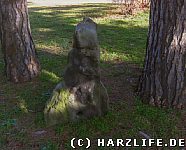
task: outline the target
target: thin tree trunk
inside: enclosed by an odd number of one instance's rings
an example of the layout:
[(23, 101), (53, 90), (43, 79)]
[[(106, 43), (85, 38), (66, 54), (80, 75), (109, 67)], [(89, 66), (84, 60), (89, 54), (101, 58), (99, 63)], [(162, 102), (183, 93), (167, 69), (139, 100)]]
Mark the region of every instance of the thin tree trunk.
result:
[(149, 32), (148, 36), (146, 54), (144, 70), (143, 74), (141, 77), (139, 85), (139, 93), (145, 102), (161, 107), (173, 107), (182, 108), (186, 102), (186, 76), (185, 72), (186, 36), (186, 0), (151, 0), (151, 4)]
[(28, 13), (27, 4), (27, 0), (1, 0), (0, 3), (0, 8), (1, 32), (0, 37), (2, 45), (2, 49), (4, 57), (5, 65), (5, 70), (8, 80), (12, 81), (13, 82), (21, 82), (30, 81), (30, 80), (38, 75), (40, 71), (40, 65), (36, 55), (35, 47), (33, 41), (30, 28)]

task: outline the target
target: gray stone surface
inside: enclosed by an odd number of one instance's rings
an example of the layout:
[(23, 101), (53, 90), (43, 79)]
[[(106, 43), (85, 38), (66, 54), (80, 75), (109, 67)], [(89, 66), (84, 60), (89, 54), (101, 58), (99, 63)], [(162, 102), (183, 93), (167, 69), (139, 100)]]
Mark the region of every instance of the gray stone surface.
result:
[(109, 106), (108, 105), (109, 98), (106, 89), (100, 80), (100, 66), (99, 68), (100, 60), (100, 51), (97, 36), (97, 24), (89, 18), (84, 18), (84, 20), (77, 25), (75, 30), (73, 43), (73, 47), (68, 56), (68, 64), (65, 71), (64, 76), (64, 83), (59, 83), (54, 90), (51, 99), (47, 102), (46, 107), (44, 111), (46, 123), (49, 125), (54, 125), (60, 123), (65, 123), (71, 121), (76, 121), (90, 118), (96, 116), (101, 116), (105, 114), (108, 110)]

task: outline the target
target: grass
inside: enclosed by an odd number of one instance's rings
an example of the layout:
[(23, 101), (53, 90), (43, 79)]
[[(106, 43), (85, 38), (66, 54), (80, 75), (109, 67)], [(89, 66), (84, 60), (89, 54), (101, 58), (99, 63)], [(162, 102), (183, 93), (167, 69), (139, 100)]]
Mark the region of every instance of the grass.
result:
[[(142, 131), (154, 138), (163, 138), (165, 139), (178, 137), (180, 133), (178, 127), (178, 123), (180, 119), (180, 114), (170, 110), (163, 110), (142, 104), (134, 95), (133, 90), (137, 83), (131, 84), (129, 80), (138, 78), (140, 68), (142, 67), (145, 53), (146, 38), (148, 25), (148, 12), (142, 12), (134, 16), (115, 18), (109, 16), (109, 11), (113, 6), (106, 4), (86, 4), (88, 5), (57, 7), (37, 7), (30, 4), (29, 9), (30, 19), (33, 37), (42, 67), (42, 71), (38, 79), (34, 80), (33, 82), (15, 85), (7, 81), (3, 73), (3, 60), (1, 55), (0, 64), (0, 68), (1, 72), (0, 77), (0, 101), (1, 99), (0, 108), (1, 109), (0, 116), (0, 131), (1, 135), (0, 142), (2, 149), (10, 148), (27, 149), (56, 150), (59, 149), (70, 149), (70, 141), (73, 137), (82, 138), (91, 138), (93, 142), (92, 149), (96, 149), (95, 138), (136, 138), (140, 139), (139, 131)], [(46, 128), (43, 115), (43, 110), (46, 102), (50, 97), (52, 91), (56, 84), (62, 80), (62, 75), (66, 64), (68, 51), (71, 47), (73, 33), (75, 26), (85, 16), (90, 16), (98, 23), (98, 32), (101, 50), (101, 66), (103, 74), (103, 82), (107, 87), (111, 101), (110, 104), (111, 108), (109, 113), (104, 117), (100, 117), (76, 123), (72, 123), (64, 125), (60, 125), (50, 128)], [(47, 135), (34, 137), (32, 133), (43, 130), (47, 131)], [(132, 96), (129, 95), (131, 92)]]

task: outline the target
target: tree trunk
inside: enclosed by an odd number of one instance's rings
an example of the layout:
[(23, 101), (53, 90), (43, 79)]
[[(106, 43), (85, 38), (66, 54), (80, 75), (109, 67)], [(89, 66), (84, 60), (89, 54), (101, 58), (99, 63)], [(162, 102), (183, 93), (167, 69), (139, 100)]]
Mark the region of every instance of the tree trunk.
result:
[(144, 101), (153, 105), (161, 107), (170, 107), (183, 108), (186, 102), (186, 76), (185, 71), (186, 37), (186, 0), (151, 0), (150, 21), (148, 37), (144, 70), (140, 80), (138, 91), (140, 96), (142, 97)]
[(22, 82), (29, 81), (38, 75), (40, 71), (40, 66), (36, 53), (35, 48), (31, 34), (30, 26), (29, 21), (27, 5), (27, 0), (0, 0), (0, 32), (0, 36), (3, 54), (4, 56), (5, 66), (5, 70), (8, 80), (9, 80), (16, 83), (18, 82)]

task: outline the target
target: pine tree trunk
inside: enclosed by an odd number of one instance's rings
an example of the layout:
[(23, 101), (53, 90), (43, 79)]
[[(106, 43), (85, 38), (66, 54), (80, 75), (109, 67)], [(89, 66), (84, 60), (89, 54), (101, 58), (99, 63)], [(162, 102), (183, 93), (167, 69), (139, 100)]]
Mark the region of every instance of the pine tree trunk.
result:
[(139, 94), (143, 99), (146, 102), (156, 106), (163, 107), (170, 107), (183, 108), (186, 102), (186, 76), (185, 72), (186, 46), (186, 0), (151, 0), (150, 21), (148, 37), (144, 70), (143, 74), (141, 77), (139, 85)]
[(40, 71), (40, 65), (38, 60), (37, 57), (31, 33), (29, 21), (27, 5), (27, 0), (0, 0), (0, 32), (0, 36), (3, 54), (4, 56), (5, 66), (5, 70), (8, 80), (9, 80), (16, 83), (18, 82), (22, 82), (29, 81), (38, 75)]

